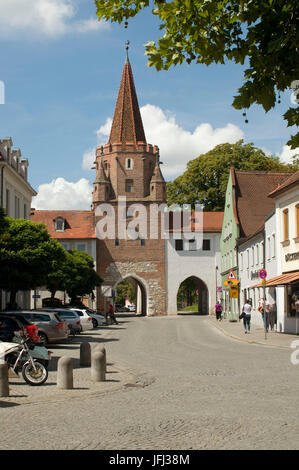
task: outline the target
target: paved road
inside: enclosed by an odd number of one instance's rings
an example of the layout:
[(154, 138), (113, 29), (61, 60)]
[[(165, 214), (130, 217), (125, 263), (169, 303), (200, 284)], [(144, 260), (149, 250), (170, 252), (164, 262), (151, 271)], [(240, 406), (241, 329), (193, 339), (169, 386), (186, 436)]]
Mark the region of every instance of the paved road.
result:
[(238, 342), (225, 336), (201, 317), (187, 316), (188, 317), (121, 318), (119, 327), (110, 330), (114, 340), (106, 343), (107, 356), (112, 363), (119, 364), (130, 373), (134, 373), (138, 380), (133, 383), (110, 392), (105, 391), (76, 397), (69, 392), (57, 402), (54, 391), (44, 405), (41, 401), (31, 402), (17, 406), (0, 406), (0, 449), (174, 449), (299, 449), (299, 410), (297, 404), (299, 389), (299, 367), (291, 364), (289, 351)]

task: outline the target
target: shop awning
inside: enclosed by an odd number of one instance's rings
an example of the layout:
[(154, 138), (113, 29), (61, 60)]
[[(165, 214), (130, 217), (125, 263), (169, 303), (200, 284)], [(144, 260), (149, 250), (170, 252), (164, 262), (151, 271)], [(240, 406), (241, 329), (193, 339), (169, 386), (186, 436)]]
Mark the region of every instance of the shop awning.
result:
[[(299, 271), (295, 271), (297, 272), (285, 273), (267, 280), (266, 287), (277, 286), (281, 285), (281, 286), (289, 284), (295, 281), (299, 281)], [(264, 287), (264, 285), (262, 282), (260, 283), (252, 286), (249, 288)]]

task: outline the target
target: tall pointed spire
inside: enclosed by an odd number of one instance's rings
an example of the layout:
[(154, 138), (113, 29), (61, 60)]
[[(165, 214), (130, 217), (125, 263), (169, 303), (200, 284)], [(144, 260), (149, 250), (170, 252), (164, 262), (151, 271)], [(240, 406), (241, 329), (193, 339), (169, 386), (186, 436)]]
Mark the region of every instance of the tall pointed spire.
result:
[(145, 135), (135, 88), (132, 70), (131, 67), (128, 56), (128, 48), (129, 42), (126, 42), (126, 48), (127, 52), (119, 90), (109, 139), (108, 143), (112, 144), (119, 143), (125, 144), (130, 143), (137, 145), (137, 142), (141, 142), (146, 143)]

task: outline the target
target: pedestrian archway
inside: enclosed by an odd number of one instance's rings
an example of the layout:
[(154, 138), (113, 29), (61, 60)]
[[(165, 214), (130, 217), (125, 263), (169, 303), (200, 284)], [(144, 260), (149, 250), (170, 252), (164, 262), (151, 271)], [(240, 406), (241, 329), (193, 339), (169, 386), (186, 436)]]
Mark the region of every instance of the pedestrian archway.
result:
[(209, 315), (209, 304), (208, 289), (205, 283), (199, 278), (195, 276), (190, 276), (183, 281), (180, 285), (177, 294), (177, 313), (186, 313), (202, 315)]
[[(143, 316), (147, 315), (147, 293), (146, 288), (142, 280), (140, 280), (137, 276), (133, 275), (129, 275), (118, 281), (114, 288), (115, 296), (114, 301), (116, 310), (133, 314)], [(134, 306), (135, 310), (129, 308)]]

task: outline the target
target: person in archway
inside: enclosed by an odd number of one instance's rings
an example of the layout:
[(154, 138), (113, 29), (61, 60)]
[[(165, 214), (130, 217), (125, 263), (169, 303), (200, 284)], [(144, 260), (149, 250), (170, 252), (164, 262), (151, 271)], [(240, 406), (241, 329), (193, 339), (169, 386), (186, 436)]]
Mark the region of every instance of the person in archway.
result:
[(222, 305), (220, 300), (216, 303), (215, 308), (216, 320), (219, 321), (223, 320), (222, 319)]
[(109, 312), (109, 316), (111, 320), (111, 321), (113, 324), (117, 324), (118, 326), (118, 323), (115, 316), (114, 311), (113, 305), (111, 304), (110, 303)]

